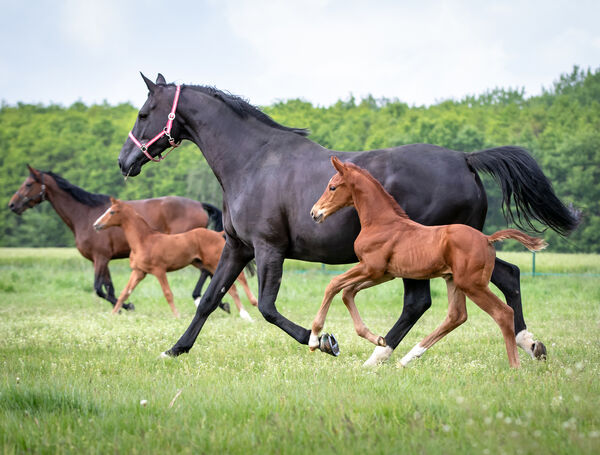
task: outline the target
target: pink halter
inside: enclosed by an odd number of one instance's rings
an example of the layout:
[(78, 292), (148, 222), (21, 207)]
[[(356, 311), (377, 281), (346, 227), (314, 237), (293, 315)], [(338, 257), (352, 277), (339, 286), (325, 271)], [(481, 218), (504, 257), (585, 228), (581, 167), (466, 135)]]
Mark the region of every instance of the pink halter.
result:
[[(175, 114), (181, 90), (181, 86), (176, 84), (176, 91), (171, 111), (170, 111), (166, 125), (160, 133), (146, 143), (141, 143), (133, 134), (131, 130), (129, 133), (129, 137), (140, 150), (144, 153), (146, 157), (152, 161), (159, 162), (166, 158), (166, 157), (172, 150), (180, 145), (181, 141), (178, 144), (170, 134), (173, 122), (175, 118)], [(164, 136), (166, 136), (172, 148), (163, 156), (153, 157), (149, 154), (148, 149), (152, 144)]]

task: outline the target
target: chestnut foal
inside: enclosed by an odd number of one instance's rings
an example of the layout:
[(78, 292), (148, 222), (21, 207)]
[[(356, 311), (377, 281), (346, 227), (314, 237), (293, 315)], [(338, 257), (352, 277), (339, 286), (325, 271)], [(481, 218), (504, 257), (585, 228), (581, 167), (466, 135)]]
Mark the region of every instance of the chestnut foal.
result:
[[(141, 280), (149, 273), (156, 276), (159, 281), (165, 297), (176, 317), (180, 316), (173, 302), (173, 295), (168, 283), (166, 273), (170, 271), (178, 270), (191, 264), (201, 270), (205, 270), (212, 275), (215, 271), (225, 244), (225, 240), (222, 234), (205, 228), (198, 228), (178, 234), (165, 234), (151, 228), (144, 218), (129, 203), (111, 198), (111, 206), (95, 222), (93, 226), (97, 231), (112, 226), (121, 226), (131, 248), (129, 259), (132, 270), (128, 283), (120, 295), (111, 313), (116, 314), (125, 300)], [(241, 303), (235, 285), (228, 290), (243, 319), (253, 321)], [(238, 279), (252, 305), (257, 306), (257, 301), (252, 293), (242, 271)]]
[(515, 229), (502, 230), (488, 236), (469, 226), (458, 224), (438, 226), (425, 226), (411, 220), (395, 200), (369, 172), (351, 163), (343, 163), (336, 156), (330, 159), (337, 172), (330, 180), (324, 193), (312, 208), (311, 215), (318, 224), (341, 208), (354, 205), (358, 213), (362, 228), (354, 244), (355, 252), (360, 262), (350, 270), (332, 279), (326, 289), (322, 304), (312, 324), (309, 348), (314, 351), (320, 344), (319, 334), (323, 327), (329, 306), (334, 296), (343, 289), (342, 298), (351, 315), (357, 333), (378, 346), (386, 346), (385, 339), (370, 332), (361, 319), (354, 301), (355, 295), (361, 290), (390, 280), (396, 277), (419, 279), (442, 277), (446, 280), (449, 304), (447, 317), (438, 328), (414, 347), (401, 361), (403, 367), (416, 357), (420, 357), (425, 351), (451, 331), (466, 321), (467, 317), (465, 294), (491, 316), (501, 329), (505, 341), (510, 367), (519, 367), (519, 361), (513, 323), (513, 310), (492, 293), (488, 286), (495, 261), (494, 242), (509, 238), (517, 240), (533, 252), (548, 246), (542, 239), (531, 237)]

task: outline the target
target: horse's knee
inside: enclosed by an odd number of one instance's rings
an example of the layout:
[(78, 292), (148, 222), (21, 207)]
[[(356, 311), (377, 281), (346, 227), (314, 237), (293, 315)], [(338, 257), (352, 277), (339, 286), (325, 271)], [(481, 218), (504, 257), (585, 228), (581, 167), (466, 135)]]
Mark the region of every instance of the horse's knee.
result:
[(270, 306), (266, 307), (265, 306), (261, 306), (259, 301), (259, 310), (266, 321), (270, 323), (275, 324), (278, 316), (276, 309)]
[(448, 314), (448, 318), (451, 323), (455, 326), (458, 326), (463, 324), (467, 321), (468, 317), (468, 315), (466, 311), (456, 311)]

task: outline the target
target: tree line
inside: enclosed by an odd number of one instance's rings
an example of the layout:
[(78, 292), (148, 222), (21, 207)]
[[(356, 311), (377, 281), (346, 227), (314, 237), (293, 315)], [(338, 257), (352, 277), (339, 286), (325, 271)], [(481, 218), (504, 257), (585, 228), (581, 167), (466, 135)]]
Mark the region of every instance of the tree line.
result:
[[(523, 89), (498, 88), (458, 100), (445, 100), (430, 106), (411, 106), (397, 99), (376, 99), (371, 96), (358, 100), (351, 96), (328, 107), (320, 107), (300, 99), (293, 99), (262, 107), (263, 111), (284, 125), (311, 129), (310, 139), (331, 149), (349, 151), (391, 147), (410, 143), (425, 142), (467, 152), (504, 145), (517, 145), (528, 149), (552, 182), (556, 192), (562, 200), (582, 210), (583, 220), (578, 230), (566, 240), (547, 230), (543, 235), (550, 242), (552, 251), (600, 253), (600, 69), (593, 70), (574, 67), (571, 72), (560, 75), (551, 88), (544, 89), (541, 95), (527, 97)], [(48, 203), (44, 203), (18, 217), (9, 211), (6, 204), (28, 173), (26, 164), (42, 170), (52, 171), (90, 192), (109, 194), (124, 199), (138, 199), (174, 194), (221, 205), (221, 188), (195, 144), (185, 143), (159, 165), (152, 163), (145, 166), (141, 175), (124, 183), (116, 162), (121, 147), (135, 121), (138, 110), (128, 103), (112, 106), (106, 103), (88, 106), (78, 101), (70, 106), (30, 104), (2, 105), (0, 109), (0, 174), (5, 209), (0, 211), (0, 246), (74, 246), (72, 235)], [(489, 233), (507, 226), (500, 207), (501, 194), (497, 183), (482, 175), (490, 205), (484, 231)], [(519, 248), (505, 243), (504, 248)]]

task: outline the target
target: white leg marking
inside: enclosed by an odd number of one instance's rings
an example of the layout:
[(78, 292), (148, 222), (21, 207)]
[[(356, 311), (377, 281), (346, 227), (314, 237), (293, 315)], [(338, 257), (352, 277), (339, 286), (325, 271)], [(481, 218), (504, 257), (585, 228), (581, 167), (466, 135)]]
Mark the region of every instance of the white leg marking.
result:
[(318, 335), (317, 335), (312, 332), (311, 332), (308, 345), (311, 348), (318, 348), (320, 344), (319, 341)]
[(405, 366), (415, 358), (421, 357), (423, 354), (427, 349), (427, 348), (422, 347), (418, 344), (417, 343), (400, 361), (401, 366)]
[(388, 346), (383, 347), (378, 345), (374, 350), (370, 357), (364, 362), (363, 366), (368, 367), (375, 366), (388, 360), (394, 350)]
[(172, 358), (170, 356), (165, 353), (167, 352), (162, 352), (159, 356), (160, 359), (168, 359)]
[(249, 313), (243, 308), (241, 308), (239, 312), (240, 317), (245, 320), (249, 322), (254, 322)]
[(516, 335), (516, 341), (517, 345), (527, 352), (533, 359), (534, 357), (533, 348), (535, 341), (532, 334), (525, 329), (521, 331)]
[(197, 309), (201, 300), (201, 297), (197, 297), (194, 301), (194, 303), (196, 307)]

